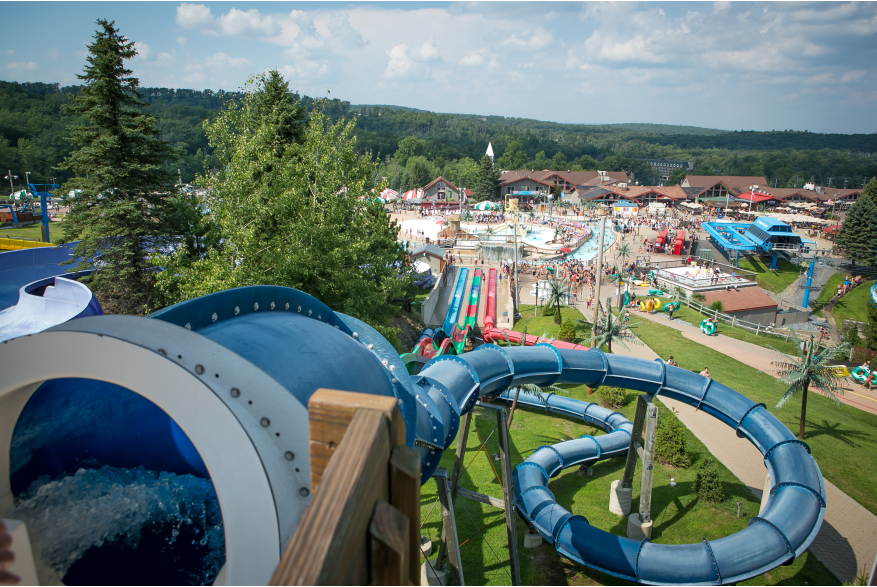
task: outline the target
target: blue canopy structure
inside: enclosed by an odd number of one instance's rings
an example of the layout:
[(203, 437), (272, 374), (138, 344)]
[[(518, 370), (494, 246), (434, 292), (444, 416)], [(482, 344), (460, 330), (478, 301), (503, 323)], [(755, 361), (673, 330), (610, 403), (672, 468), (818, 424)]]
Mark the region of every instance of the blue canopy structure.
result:
[(783, 222), (770, 217), (757, 217), (753, 223), (727, 223), (709, 222), (702, 225), (704, 229), (710, 236), (715, 245), (725, 254), (725, 251), (736, 251), (734, 262), (736, 264), (739, 258), (739, 251), (753, 251), (766, 255), (772, 255), (770, 269), (777, 269), (778, 251), (797, 251), (803, 246), (802, 238), (793, 232), (791, 226)]

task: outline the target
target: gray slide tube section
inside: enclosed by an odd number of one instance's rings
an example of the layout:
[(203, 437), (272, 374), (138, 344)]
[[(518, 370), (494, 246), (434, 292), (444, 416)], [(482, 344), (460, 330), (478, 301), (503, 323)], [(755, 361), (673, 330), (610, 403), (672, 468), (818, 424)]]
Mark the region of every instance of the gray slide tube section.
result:
[[(543, 385), (555, 383), (617, 386), (654, 395), (660, 394), (687, 403), (733, 427), (739, 437), (749, 440), (762, 454), (771, 479), (770, 497), (764, 510), (743, 530), (725, 538), (688, 545), (658, 545), (645, 540), (635, 541), (594, 528), (584, 517), (574, 515), (558, 505), (546, 483), (564, 468), (626, 454), (631, 425), (624, 416), (595, 405), (553, 395), (548, 401), (552, 411), (575, 415), (609, 432), (596, 438), (588, 436), (540, 449), (514, 470), (515, 503), (519, 513), (564, 556), (595, 569), (627, 580), (653, 584), (727, 584), (746, 580), (792, 560), (806, 550), (820, 528), (825, 512), (825, 491), (821, 474), (808, 448), (765, 408), (720, 383), (665, 363), (604, 354), (598, 350), (576, 351), (541, 344), (530, 347), (503, 348), (487, 344), (460, 356), (439, 357), (427, 364), (420, 374), (412, 377), (418, 404), (418, 437), (444, 438), (441, 447), (449, 447), (459, 427), (459, 415), (471, 410), (480, 395), (498, 397), (514, 385), (528, 383)], [(424, 460), (423, 479), (427, 479), (438, 465), (440, 450), (419, 447)]]

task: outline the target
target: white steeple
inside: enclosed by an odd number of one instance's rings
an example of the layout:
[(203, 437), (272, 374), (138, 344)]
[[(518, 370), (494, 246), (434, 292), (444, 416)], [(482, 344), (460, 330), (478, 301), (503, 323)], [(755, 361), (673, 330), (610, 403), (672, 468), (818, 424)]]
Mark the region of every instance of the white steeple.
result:
[(494, 158), (494, 153), (491, 142), (489, 142), (488, 147), (486, 153), (486, 155), (490, 157), (491, 160), (495, 159)]

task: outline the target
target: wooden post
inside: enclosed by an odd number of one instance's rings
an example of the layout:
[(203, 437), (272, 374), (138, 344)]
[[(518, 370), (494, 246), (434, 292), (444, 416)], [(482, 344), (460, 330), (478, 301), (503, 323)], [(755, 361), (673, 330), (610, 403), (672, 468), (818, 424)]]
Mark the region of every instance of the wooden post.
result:
[(647, 402), (641, 394), (638, 399), (628, 453), (621, 483), (621, 488), (631, 488), (637, 460), (637, 450), (641, 436), (647, 409)]
[[(446, 469), (440, 468), (433, 475), (437, 483), (438, 495), (442, 510), (443, 523), (442, 540), (447, 552), (451, 573), (455, 575), (458, 585), (463, 586), (465, 585), (461, 561), (458, 536), (454, 512), (454, 505), (450, 491), (447, 473)], [(436, 565), (439, 569), (445, 562), (437, 557)]]
[(381, 584), (406, 584), (419, 582), (419, 455), (404, 444), (405, 432), (404, 423), (395, 398), (319, 389), (309, 400), (309, 450), (311, 457), (312, 498), (284, 552), (271, 580), (270, 585), (363, 584), (370, 582)]
[[(657, 425), (657, 407), (649, 401), (645, 400), (643, 402), (648, 404), (647, 410), (645, 427), (642, 476), (640, 494), (641, 494), (639, 516), (641, 522), (646, 522), (651, 520), (650, 512), (651, 506), (653, 475), (653, 468), (655, 449)], [(641, 395), (640, 398), (645, 397)]]
[(493, 410), (496, 418), (496, 423), (499, 434), (499, 441), (500, 459), (502, 472), (503, 492), (509, 551), (512, 580), (512, 585), (516, 586), (521, 585), (521, 576), (518, 556), (516, 524), (516, 518), (512, 501), (512, 482), (508, 431), (505, 418), (505, 409), (501, 406), (489, 404), (478, 404), (481, 408)]
[(755, 335), (758, 336), (760, 329), (760, 324), (761, 323), (757, 324)]

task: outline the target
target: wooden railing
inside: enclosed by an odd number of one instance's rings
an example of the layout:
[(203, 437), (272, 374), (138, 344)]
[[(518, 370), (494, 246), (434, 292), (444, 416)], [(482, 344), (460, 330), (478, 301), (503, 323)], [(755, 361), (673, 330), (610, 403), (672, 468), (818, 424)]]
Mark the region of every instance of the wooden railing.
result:
[(356, 585), (371, 584), (398, 585), (420, 584), (419, 520), (420, 498), (420, 459), (417, 452), (405, 445), (405, 426), (394, 397), (389, 397), (320, 389), (309, 400), (309, 446), (312, 499), (284, 552), (272, 578), (270, 585)]

